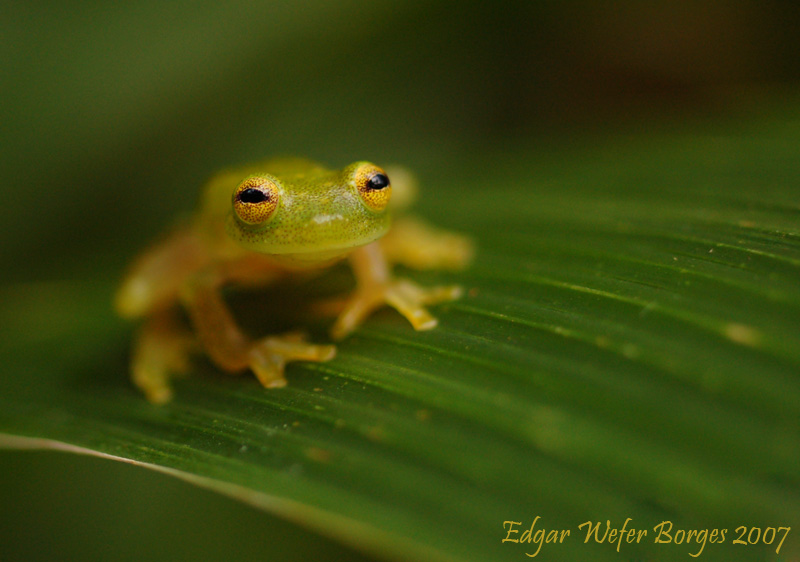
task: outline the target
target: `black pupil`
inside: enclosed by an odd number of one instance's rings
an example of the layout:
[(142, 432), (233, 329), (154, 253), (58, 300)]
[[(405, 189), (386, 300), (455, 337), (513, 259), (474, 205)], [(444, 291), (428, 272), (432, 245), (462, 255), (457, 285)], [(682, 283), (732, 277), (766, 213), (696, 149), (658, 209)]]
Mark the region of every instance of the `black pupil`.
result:
[(368, 182), (367, 187), (372, 190), (380, 190), (388, 186), (389, 186), (389, 180), (387, 176), (383, 174), (378, 173), (371, 177)]
[(270, 198), (262, 191), (258, 189), (254, 188), (249, 188), (239, 193), (239, 200), (244, 203), (261, 203), (266, 201)]

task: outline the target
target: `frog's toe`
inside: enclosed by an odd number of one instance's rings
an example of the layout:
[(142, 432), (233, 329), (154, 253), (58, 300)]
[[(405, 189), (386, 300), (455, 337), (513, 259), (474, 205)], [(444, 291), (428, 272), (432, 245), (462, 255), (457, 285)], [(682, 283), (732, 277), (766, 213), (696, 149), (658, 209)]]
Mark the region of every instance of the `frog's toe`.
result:
[(153, 404), (164, 404), (171, 401), (173, 396), (173, 392), (171, 386), (166, 382), (169, 376), (163, 375), (159, 375), (153, 376), (153, 373), (145, 373), (140, 370), (133, 369), (133, 378), (134, 382), (145, 395), (146, 399)]
[(438, 322), (427, 310), (423, 305), (434, 304), (441, 302), (451, 301), (460, 297), (463, 291), (459, 286), (442, 286), (426, 288), (404, 279), (399, 279), (389, 286), (386, 293), (386, 302), (409, 320), (415, 330), (429, 330), (435, 327)]
[(357, 290), (351, 297), (344, 307), (330, 331), (332, 339), (341, 340), (353, 331), (376, 309), (385, 303), (385, 298), (383, 292), (373, 291)]
[(150, 402), (158, 404), (169, 402), (173, 396), (169, 380), (177, 375), (184, 375), (188, 372), (190, 355), (196, 346), (196, 342), (190, 333), (177, 322), (172, 312), (168, 311), (149, 319), (141, 329), (134, 350), (131, 366), (132, 382), (142, 390)]
[(262, 385), (268, 388), (278, 388), (286, 385), (284, 371), (286, 363), (292, 361), (314, 361), (321, 362), (330, 360), (335, 356), (336, 348), (332, 345), (319, 345), (307, 343), (301, 334), (292, 333), (279, 336), (270, 336), (262, 339), (253, 344), (248, 353), (249, 365)]
[(169, 383), (170, 379), (177, 375), (185, 375), (189, 368), (188, 350), (180, 348), (160, 345), (151, 340), (144, 342), (139, 346), (132, 362), (131, 373), (134, 384), (143, 391), (149, 401), (156, 404), (163, 404), (172, 400), (172, 389)]
[(385, 285), (381, 285), (359, 290), (353, 295), (331, 330), (332, 338), (341, 339), (357, 328), (372, 311), (386, 304), (394, 308), (404, 316), (416, 330), (429, 330), (435, 327), (439, 321), (427, 310), (426, 305), (458, 299), (464, 291), (457, 286), (422, 287), (407, 279), (397, 279)]

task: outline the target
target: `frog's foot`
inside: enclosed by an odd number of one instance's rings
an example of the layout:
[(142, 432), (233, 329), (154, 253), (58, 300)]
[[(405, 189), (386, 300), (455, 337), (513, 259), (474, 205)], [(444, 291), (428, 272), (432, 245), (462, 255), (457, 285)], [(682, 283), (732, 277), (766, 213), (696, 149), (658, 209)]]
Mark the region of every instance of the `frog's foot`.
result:
[(434, 304), (457, 299), (464, 293), (459, 286), (443, 286), (424, 288), (409, 280), (400, 278), (392, 280), (387, 283), (370, 285), (357, 289), (345, 306), (331, 330), (331, 334), (334, 339), (344, 338), (354, 330), (377, 308), (388, 305), (394, 308), (409, 320), (416, 330), (429, 330), (437, 326), (437, 319), (430, 314), (424, 305)]
[(195, 350), (197, 343), (189, 331), (181, 326), (172, 312), (155, 315), (141, 329), (134, 349), (131, 367), (132, 380), (136, 386), (142, 390), (150, 402), (160, 404), (170, 401), (172, 397), (172, 389), (168, 381), (175, 376), (185, 375), (188, 370), (190, 354)]
[(290, 333), (282, 335), (266, 337), (255, 342), (251, 347), (248, 353), (248, 362), (251, 369), (264, 387), (275, 388), (285, 386), (284, 369), (286, 363), (290, 361), (314, 361), (321, 362), (331, 360), (335, 355), (336, 347), (332, 345), (318, 345), (307, 343), (304, 335), (297, 333)]
[(219, 280), (211, 276), (198, 276), (182, 293), (182, 299), (199, 340), (211, 360), (222, 369), (233, 374), (241, 373), (250, 368), (265, 387), (271, 388), (285, 386), (284, 369), (286, 363), (292, 361), (327, 361), (335, 355), (335, 346), (308, 344), (302, 334), (294, 333), (267, 337), (254, 341), (243, 332), (235, 322), (219, 290)]

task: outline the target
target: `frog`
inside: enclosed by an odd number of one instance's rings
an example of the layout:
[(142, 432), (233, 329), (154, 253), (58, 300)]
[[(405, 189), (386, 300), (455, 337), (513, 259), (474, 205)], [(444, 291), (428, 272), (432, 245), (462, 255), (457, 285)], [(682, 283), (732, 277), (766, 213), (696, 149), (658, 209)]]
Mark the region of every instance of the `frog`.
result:
[(123, 318), (141, 320), (131, 353), (130, 370), (133, 383), (155, 405), (173, 400), (173, 378), (188, 374), (193, 354), (204, 353), (224, 373), (239, 374), (251, 371), (266, 389), (286, 386), (285, 364), (297, 361), (322, 362), (335, 358), (336, 344), (309, 342), (305, 332), (299, 331), (253, 338), (237, 322), (223, 291), (254, 288), (313, 276), (341, 262), (349, 263), (356, 286), (339, 301), (330, 333), (333, 341), (342, 340), (361, 326), (376, 309), (388, 306), (398, 311), (417, 331), (432, 330), (438, 323), (427, 307), (460, 298), (464, 292), (459, 285), (424, 287), (393, 272), (397, 264), (413, 269), (461, 270), (471, 261), (474, 248), (468, 237), (437, 228), (406, 212), (416, 197), (416, 178), (403, 167), (382, 168), (368, 161), (358, 161), (336, 170), (308, 159), (281, 157), (230, 168), (214, 174), (206, 184), (196, 210), (133, 260), (114, 297), (115, 311)]

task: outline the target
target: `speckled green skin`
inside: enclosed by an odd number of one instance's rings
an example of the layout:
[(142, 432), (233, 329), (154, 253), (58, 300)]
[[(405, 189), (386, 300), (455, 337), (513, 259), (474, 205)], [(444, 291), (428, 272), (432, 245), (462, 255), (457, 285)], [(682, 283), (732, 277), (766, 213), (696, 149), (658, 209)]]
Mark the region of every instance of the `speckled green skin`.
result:
[[(388, 209), (377, 212), (367, 207), (360, 196), (352, 177), (354, 170), (365, 162), (357, 162), (341, 170), (330, 170), (309, 160), (293, 158), (271, 160), (219, 173), (208, 183), (202, 205), (200, 218), (212, 231), (221, 232), (220, 223), (224, 223), (224, 232), (241, 247), (248, 250), (300, 262), (323, 262), (344, 255), (356, 247), (367, 244), (382, 237), (390, 228), (391, 218)], [(274, 213), (266, 223), (253, 226), (244, 223), (236, 217), (232, 207), (232, 196), (237, 186), (246, 178), (253, 175), (268, 176), (279, 186), (280, 200)]]

